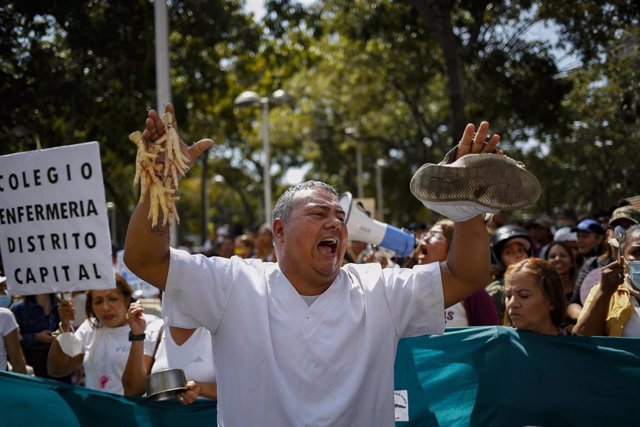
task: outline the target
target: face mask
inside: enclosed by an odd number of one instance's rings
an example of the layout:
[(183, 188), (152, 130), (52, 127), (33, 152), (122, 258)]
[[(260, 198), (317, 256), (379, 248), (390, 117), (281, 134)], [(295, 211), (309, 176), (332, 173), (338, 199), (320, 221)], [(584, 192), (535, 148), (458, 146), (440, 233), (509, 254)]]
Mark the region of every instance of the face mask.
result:
[(626, 263), (628, 264), (628, 270), (630, 279), (635, 287), (639, 289), (640, 289), (640, 261), (630, 261)]
[(7, 294), (3, 295), (0, 295), (0, 307), (3, 308), (9, 308), (9, 307), (11, 303), (11, 296)]

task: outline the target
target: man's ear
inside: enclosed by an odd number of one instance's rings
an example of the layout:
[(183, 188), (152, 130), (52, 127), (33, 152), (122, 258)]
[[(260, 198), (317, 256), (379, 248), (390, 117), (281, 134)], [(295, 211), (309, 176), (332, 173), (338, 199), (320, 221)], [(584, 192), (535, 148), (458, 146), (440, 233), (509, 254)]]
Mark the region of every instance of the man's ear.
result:
[(284, 240), (284, 223), (280, 218), (276, 218), (273, 222), (272, 224), (273, 238), (275, 242), (282, 243)]

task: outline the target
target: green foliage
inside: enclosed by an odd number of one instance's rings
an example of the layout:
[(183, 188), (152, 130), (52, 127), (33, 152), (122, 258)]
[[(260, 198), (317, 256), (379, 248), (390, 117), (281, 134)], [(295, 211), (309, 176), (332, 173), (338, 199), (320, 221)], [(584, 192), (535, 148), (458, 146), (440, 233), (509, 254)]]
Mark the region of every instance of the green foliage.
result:
[(638, 154), (637, 149), (640, 139), (640, 63), (637, 40), (640, 34), (636, 28), (627, 32), (625, 37), (635, 40), (635, 50), (621, 50), (620, 45), (604, 51), (608, 60), (602, 63), (576, 70), (570, 76), (574, 82), (574, 89), (564, 101), (571, 128), (564, 134), (559, 134), (550, 146), (549, 157), (558, 169), (562, 169), (562, 178), (546, 184), (550, 188), (561, 188), (562, 193), (549, 195), (549, 207), (577, 207), (579, 211), (587, 213), (592, 211), (610, 209), (617, 200), (640, 194), (640, 184), (636, 178)]
[[(127, 134), (144, 126), (145, 110), (155, 105), (154, 4), (144, 0), (125, 2), (99, 2), (83, 0), (62, 2), (6, 2), (0, 8), (2, 40), (0, 44), (0, 90), (4, 99), (0, 109), (0, 154), (33, 149), (37, 139), (44, 148), (93, 140), (100, 141), (107, 198), (118, 206), (118, 224), (125, 224), (138, 196), (132, 186), (135, 146), (128, 141)], [(235, 121), (231, 102), (237, 66), (243, 63), (233, 58), (250, 55), (258, 49), (260, 30), (249, 18), (239, 12), (239, 1), (204, 1), (172, 2), (169, 12), (173, 97), (184, 138), (188, 141), (204, 136), (235, 135)], [(120, 226), (118, 239), (121, 243), (125, 228)]]
[[(529, 213), (571, 208), (581, 215), (593, 210), (607, 209), (619, 198), (640, 194), (634, 175), (639, 138), (640, 80), (638, 75), (639, 9), (633, 0), (606, 1), (453, 1), (329, 0), (304, 5), (294, 0), (267, 0), (265, 21), (257, 23), (242, 12), (240, 0), (182, 0), (169, 2), (170, 55), (172, 94), (183, 138), (188, 142), (211, 136), (217, 141), (205, 160), (195, 165), (183, 182), (179, 207), (184, 236), (203, 235), (206, 222), (255, 225), (262, 221), (262, 117), (259, 108), (239, 109), (233, 99), (247, 89), (265, 96), (283, 88), (295, 99), (291, 105), (270, 104), (269, 124), (274, 199), (288, 186), (284, 179), (290, 168), (304, 167), (306, 177), (330, 182), (343, 191), (356, 192), (356, 146), (363, 152), (365, 197), (375, 197), (375, 165), (378, 158), (388, 161), (383, 171), (386, 221), (399, 225), (436, 219), (409, 194), (408, 183), (414, 170), (425, 162), (438, 162), (461, 135), (463, 123), (489, 120), (509, 155), (522, 160), (540, 179), (546, 191)], [(108, 2), (70, 0), (62, 2), (34, 1), (5, 1), (0, 8), (0, 154), (34, 149), (38, 140), (44, 148), (94, 140), (100, 141), (107, 198), (117, 204), (120, 242), (130, 212), (137, 200), (137, 191), (131, 186), (135, 148), (127, 139), (129, 132), (142, 128), (147, 109), (155, 107), (154, 3), (143, 0)], [(556, 47), (578, 56), (580, 68), (559, 67)], [(558, 43), (532, 35), (530, 29), (550, 24), (559, 35)], [(206, 204), (202, 199), (202, 180), (206, 181)]]

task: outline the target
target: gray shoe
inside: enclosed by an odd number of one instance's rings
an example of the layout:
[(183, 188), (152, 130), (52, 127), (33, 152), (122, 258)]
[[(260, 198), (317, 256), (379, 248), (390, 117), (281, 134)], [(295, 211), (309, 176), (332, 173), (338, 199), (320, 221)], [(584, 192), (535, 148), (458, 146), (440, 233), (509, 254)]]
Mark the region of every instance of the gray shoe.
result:
[(479, 214), (495, 213), (501, 210), (514, 210), (532, 205), (541, 195), (540, 185), (536, 177), (525, 169), (523, 164), (508, 157), (494, 154), (468, 154), (454, 161), (457, 147), (446, 154), (444, 161), (438, 164), (426, 164), (417, 170), (410, 183), (410, 189), (413, 195), (429, 208), (446, 216), (455, 221), (462, 221)]

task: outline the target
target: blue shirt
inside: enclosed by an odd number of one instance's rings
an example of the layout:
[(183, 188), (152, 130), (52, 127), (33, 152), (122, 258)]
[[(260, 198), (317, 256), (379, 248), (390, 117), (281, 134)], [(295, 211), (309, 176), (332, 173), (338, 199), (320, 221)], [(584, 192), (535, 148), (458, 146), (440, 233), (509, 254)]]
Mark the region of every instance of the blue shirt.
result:
[(54, 331), (58, 328), (59, 318), (57, 309), (58, 305), (57, 301), (54, 295), (50, 295), (51, 303), (51, 311), (49, 316), (45, 315), (43, 308), (37, 303), (34, 296), (28, 296), (23, 300), (16, 302), (10, 307), (15, 316), (20, 329), (22, 343), (25, 348), (34, 349), (39, 349), (48, 348), (51, 344), (37, 341), (35, 335), (44, 330)]

